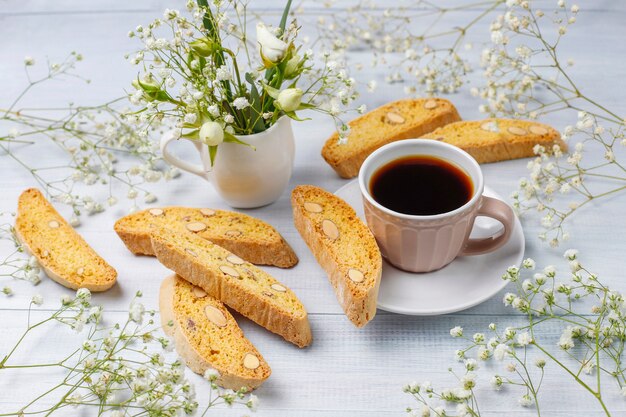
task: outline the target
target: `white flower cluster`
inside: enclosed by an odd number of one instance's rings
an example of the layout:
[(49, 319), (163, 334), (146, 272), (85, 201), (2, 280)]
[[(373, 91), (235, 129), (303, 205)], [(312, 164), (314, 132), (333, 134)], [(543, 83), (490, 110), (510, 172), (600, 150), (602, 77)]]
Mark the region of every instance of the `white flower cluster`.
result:
[[(91, 292), (81, 287), (73, 297), (67, 295), (62, 298), (60, 308), (49, 317), (28, 327), (26, 334), (47, 323), (59, 323), (87, 336), (79, 347), (56, 363), (46, 364), (42, 370), (54, 366), (65, 373), (58, 387), (65, 387), (65, 391), (56, 389), (45, 392), (19, 410), (15, 415), (38, 414), (44, 412), (52, 413), (68, 406), (83, 410), (90, 408), (110, 411), (105, 415), (114, 417), (127, 415), (178, 416), (194, 414), (199, 407), (196, 397), (196, 387), (185, 378), (185, 366), (180, 359), (168, 360), (173, 346), (171, 341), (164, 337), (158, 337), (159, 328), (153, 321), (154, 311), (147, 311), (137, 299), (142, 295), (139, 291), (129, 310), (128, 322), (109, 326), (103, 326), (102, 307), (91, 304)], [(239, 404), (254, 411), (258, 404), (258, 397), (248, 394), (245, 388), (235, 391), (219, 389), (211, 378), (211, 399), (204, 412), (220, 404), (232, 405)], [(2, 362), (2, 366), (20, 368), (19, 364), (14, 363), (13, 353), (21, 348), (19, 341)], [(35, 296), (31, 303), (39, 305), (44, 301), (40, 296)], [(148, 324), (142, 324), (146, 316), (150, 317)], [(39, 365), (26, 365), (30, 368), (35, 368)]]
[(569, 268), (569, 280), (559, 282), (557, 268), (548, 265), (537, 273), (533, 259), (524, 259), (521, 269), (515, 266), (509, 267), (502, 277), (516, 289), (503, 297), (504, 304), (521, 312), (524, 323), (502, 329), (494, 323), (488, 326), (488, 333), (474, 333), (471, 337), (465, 336), (462, 326), (456, 326), (450, 330), (450, 336), (465, 340), (469, 345), (455, 352), (455, 358), (463, 363), (463, 373), (459, 375), (451, 370), (460, 383), (457, 387), (435, 391), (428, 383), (428, 392), (417, 382), (405, 386), (404, 391), (411, 394), (423, 408), (409, 410), (410, 415), (429, 415), (438, 416), (451, 415), (449, 409), (453, 404), (457, 415), (480, 415), (476, 388), (479, 382), (478, 373), (480, 362), (494, 361), (501, 362), (505, 373), (491, 376), (489, 382), (498, 392), (505, 386), (518, 393), (518, 403), (523, 407), (539, 406), (539, 393), (545, 373), (553, 367), (566, 370), (580, 390), (581, 395), (588, 395), (591, 401), (599, 401), (604, 408), (603, 399), (612, 388), (605, 384), (594, 386), (594, 381), (600, 381), (600, 374), (588, 380), (582, 376), (600, 373), (616, 381), (623, 395), (626, 391), (626, 378), (620, 370), (625, 355), (623, 341), (626, 337), (626, 298), (600, 282), (597, 276), (589, 271), (580, 263), (578, 251), (571, 248), (563, 254)]
[[(147, 204), (156, 201), (156, 197), (143, 186), (165, 179), (175, 178), (178, 174), (177, 170), (163, 169), (158, 167), (160, 160), (155, 145), (150, 139), (146, 128), (147, 118), (141, 114), (129, 114), (117, 108), (117, 100), (95, 107), (77, 107), (72, 105), (53, 117), (41, 117), (42, 111), (37, 109), (14, 111), (24, 98), (25, 93), (33, 94), (33, 87), (41, 88), (42, 82), (67, 75), (81, 78), (74, 72), (75, 64), (82, 60), (82, 55), (73, 52), (59, 64), (49, 64), (47, 76), (37, 79), (29, 79), (29, 85), (7, 111), (0, 114), (0, 120), (12, 126), (8, 137), (0, 143), (0, 149), (6, 158), (11, 158), (17, 166), (26, 168), (36, 181), (53, 200), (71, 206), (74, 212), (70, 222), (74, 227), (80, 224), (80, 213), (97, 214), (118, 201), (115, 195), (119, 191), (118, 187), (125, 188), (135, 207), (140, 192)], [(65, 157), (56, 160), (54, 166), (46, 166), (29, 157), (35, 145), (39, 154), (51, 149), (61, 150)], [(105, 203), (83, 194), (83, 185), (105, 187), (111, 195)], [(35, 61), (29, 58), (24, 61), (27, 67), (35, 65)], [(10, 146), (12, 142), (29, 145), (17, 147)]]
[[(248, 21), (246, 3), (238, 0), (231, 2), (212, 2), (206, 8), (189, 1), (186, 13), (167, 9), (163, 19), (156, 19), (148, 25), (141, 25), (129, 33), (130, 37), (139, 39), (143, 45), (142, 49), (127, 57), (133, 65), (142, 65), (144, 72), (133, 83), (134, 91), (129, 96), (132, 105), (144, 107), (139, 113), (146, 121), (166, 121), (175, 127), (178, 135), (204, 143), (211, 148), (213, 159), (217, 146), (224, 142), (243, 143), (234, 135), (247, 135), (265, 131), (284, 115), (297, 120), (296, 111), (310, 109), (329, 114), (341, 126), (345, 126), (338, 117), (356, 97), (353, 87), (355, 83), (336, 61), (329, 60), (329, 55), (324, 54), (323, 65), (318, 69), (312, 51), (301, 53), (295, 42), (299, 29), (296, 21), (275, 28), (259, 21), (256, 26), (256, 45), (258, 53), (253, 54), (244, 22)], [(207, 31), (206, 24), (215, 28), (216, 32)]]

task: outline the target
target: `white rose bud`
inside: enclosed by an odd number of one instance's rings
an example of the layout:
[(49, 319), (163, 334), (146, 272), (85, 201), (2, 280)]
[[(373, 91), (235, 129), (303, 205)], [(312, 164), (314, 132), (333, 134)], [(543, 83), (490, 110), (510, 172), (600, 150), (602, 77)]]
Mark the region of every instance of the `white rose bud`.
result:
[(259, 22), (257, 25), (257, 40), (260, 46), (262, 57), (273, 63), (280, 61), (284, 56), (288, 46), (286, 43), (276, 37), (264, 24)]
[(286, 112), (291, 112), (297, 110), (300, 105), (303, 94), (302, 90), (298, 88), (288, 88), (280, 92), (276, 101), (279, 108)]
[(202, 142), (209, 146), (216, 146), (223, 142), (224, 136), (224, 132), (220, 124), (212, 121), (208, 121), (203, 124), (200, 129), (199, 133), (199, 137)]

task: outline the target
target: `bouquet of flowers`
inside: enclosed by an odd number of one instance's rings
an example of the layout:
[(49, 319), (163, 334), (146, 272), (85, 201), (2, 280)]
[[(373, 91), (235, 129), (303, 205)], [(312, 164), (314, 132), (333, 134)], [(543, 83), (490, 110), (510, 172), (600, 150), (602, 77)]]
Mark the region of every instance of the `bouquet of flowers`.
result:
[[(298, 121), (297, 111), (307, 109), (323, 112), (333, 117), (342, 138), (348, 134), (348, 126), (338, 117), (356, 97), (353, 81), (326, 52), (320, 58), (322, 68), (316, 68), (314, 53), (309, 50), (304, 52), (295, 44), (299, 28), (295, 20), (287, 25), (291, 0), (287, 2), (278, 28), (256, 22), (256, 41), (251, 41), (248, 36), (249, 19), (246, 3), (237, 0), (227, 1), (214, 1), (210, 7), (205, 0), (198, 0), (197, 4), (192, 1), (187, 3), (188, 18), (176, 10), (165, 10), (163, 19), (157, 19), (147, 26), (139, 26), (128, 36), (139, 38), (144, 46), (130, 59), (133, 64), (142, 66), (142, 72), (133, 82), (134, 91), (130, 95), (131, 103), (143, 106), (134, 116), (149, 122), (169, 121), (174, 124), (178, 136), (200, 141), (208, 146), (212, 163), (221, 142), (246, 143), (237, 137), (265, 131), (284, 115)], [(170, 37), (159, 37), (166, 32)]]

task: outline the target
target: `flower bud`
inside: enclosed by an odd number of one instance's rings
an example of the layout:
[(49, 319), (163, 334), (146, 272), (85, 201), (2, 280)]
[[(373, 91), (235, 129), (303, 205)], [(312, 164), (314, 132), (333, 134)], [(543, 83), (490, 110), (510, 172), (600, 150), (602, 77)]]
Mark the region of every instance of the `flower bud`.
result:
[(216, 50), (216, 46), (212, 41), (207, 38), (199, 39), (194, 41), (189, 44), (194, 53), (198, 55), (203, 57), (207, 57), (213, 54)]
[(260, 52), (264, 62), (267, 66), (267, 60), (270, 63), (277, 63), (283, 58), (287, 50), (288, 46), (285, 42), (276, 37), (264, 24), (259, 22), (257, 25), (257, 41), (260, 46)]
[(285, 112), (292, 112), (298, 109), (300, 105), (303, 94), (302, 90), (298, 88), (288, 88), (280, 92), (276, 101), (277, 107), (278, 107)]
[(199, 137), (202, 142), (209, 146), (216, 146), (223, 142), (224, 136), (224, 132), (221, 125), (219, 123), (212, 121), (208, 121), (203, 124), (200, 129), (199, 133)]

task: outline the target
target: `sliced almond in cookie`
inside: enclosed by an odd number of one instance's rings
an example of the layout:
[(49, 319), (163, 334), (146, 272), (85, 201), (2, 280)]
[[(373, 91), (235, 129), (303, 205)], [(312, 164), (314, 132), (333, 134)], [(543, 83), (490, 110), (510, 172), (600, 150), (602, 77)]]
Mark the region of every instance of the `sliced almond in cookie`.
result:
[(336, 240), (339, 236), (339, 230), (335, 223), (332, 221), (328, 219), (324, 219), (322, 222), (322, 229), (324, 234), (329, 238), (333, 240)]
[(270, 286), (273, 290), (274, 290), (278, 292), (285, 292), (288, 290), (283, 286), (279, 284), (275, 283)]
[(202, 215), (208, 217), (214, 216), (216, 213), (216, 211), (211, 209), (206, 208), (202, 208), (199, 210)]
[(435, 108), (438, 107), (438, 104), (436, 100), (435, 100), (429, 99), (431, 100), (427, 100), (424, 104), (424, 108), (430, 110)]
[(506, 130), (510, 133), (517, 136), (523, 136), (528, 134), (529, 133), (525, 129), (515, 126), (511, 126)]
[(59, 222), (55, 220), (52, 220), (48, 222), (48, 226), (53, 229), (56, 229), (60, 227), (60, 223)]
[(203, 298), (207, 296), (207, 294), (202, 288), (195, 286), (193, 286), (192, 292), (195, 297), (198, 298)]
[(186, 248), (185, 251), (189, 254), (194, 257), (197, 257), (198, 256), (197, 253), (192, 250), (193, 249)]
[(245, 263), (245, 261), (239, 257), (233, 254), (226, 257), (226, 260), (231, 263), (235, 265), (241, 265)]
[(235, 269), (227, 265), (221, 265), (219, 268), (223, 273), (233, 277), (238, 277), (241, 275)]
[(229, 230), (225, 232), (225, 235), (232, 238), (238, 237), (242, 235), (243, 234), (241, 231), (237, 230)]
[(192, 371), (202, 375), (209, 369), (215, 369), (218, 373), (216, 383), (224, 388), (238, 390), (245, 386), (249, 391), (262, 384), (271, 374), (270, 368), (259, 352), (245, 336), (230, 313), (220, 301), (206, 294), (202, 298), (195, 297), (196, 287), (178, 276), (170, 276), (161, 283), (159, 302), (161, 321), (165, 333), (175, 340), (175, 349)]
[(385, 117), (385, 121), (389, 124), (395, 125), (402, 124), (405, 122), (405, 118), (399, 114), (394, 112), (388, 112)]
[(149, 209), (149, 213), (154, 216), (160, 216), (164, 214), (164, 212), (162, 209), (158, 208), (151, 208), (153, 209)]
[(306, 210), (313, 213), (320, 213), (323, 211), (323, 207), (320, 204), (312, 202), (305, 202), (304, 205), (305, 210)]
[(348, 278), (354, 282), (359, 283), (364, 281), (364, 274), (360, 271), (356, 269), (349, 269), (348, 272)]
[(200, 232), (206, 229), (207, 228), (206, 224), (199, 222), (190, 222), (192, 223), (187, 223), (185, 226), (189, 231), (194, 232)]
[(545, 127), (537, 125), (533, 125), (529, 127), (530, 132), (537, 135), (544, 135), (548, 133), (548, 129), (545, 128)]
[(260, 366), (260, 362), (257, 356), (251, 353), (246, 353), (243, 359), (243, 365), (245, 368), (253, 370), (258, 368)]
[(227, 323), (226, 317), (224, 315), (219, 309), (211, 305), (207, 305), (204, 310), (206, 318), (217, 326), (220, 327), (225, 327)]

